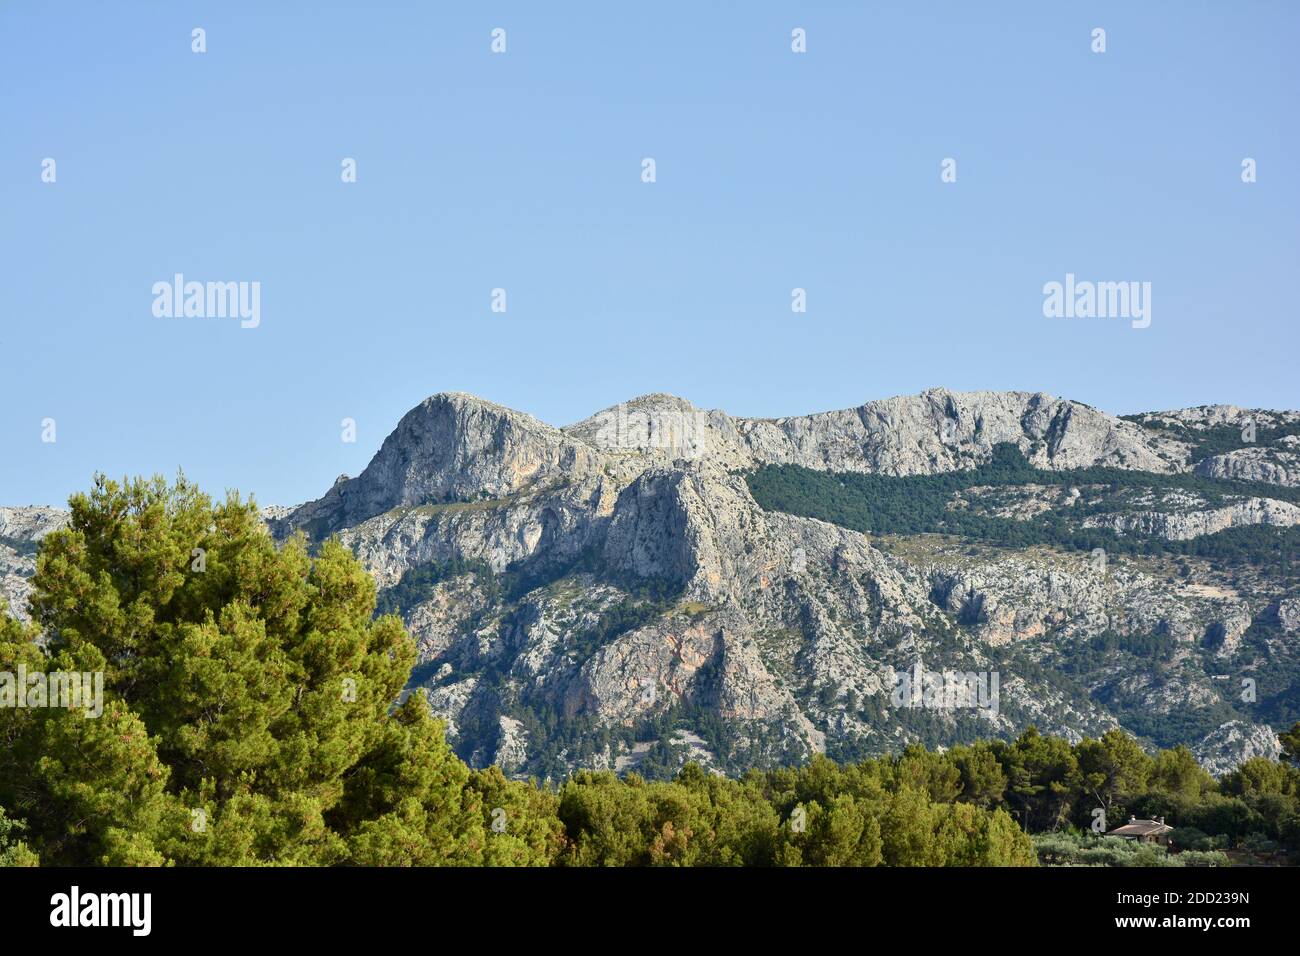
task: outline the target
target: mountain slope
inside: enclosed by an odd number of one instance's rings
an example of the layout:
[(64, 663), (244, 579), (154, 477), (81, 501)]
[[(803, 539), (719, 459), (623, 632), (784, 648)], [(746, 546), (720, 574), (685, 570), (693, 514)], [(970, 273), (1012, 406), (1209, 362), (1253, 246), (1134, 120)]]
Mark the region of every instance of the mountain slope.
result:
[[(1120, 725), (1160, 745), (1187, 742), (1216, 773), (1254, 753), (1277, 753), (1276, 728), (1300, 717), (1300, 587), (1292, 561), (1300, 502), (1287, 456), (1297, 415), (1217, 407), (1122, 418), (1039, 393), (957, 393), (935, 389), (847, 410), (773, 420), (736, 418), (665, 394), (637, 398), (562, 429), (459, 392), (432, 396), (406, 415), (359, 477), (341, 479), (318, 501), (266, 513), (274, 534), (339, 535), (375, 574), (382, 608), (402, 614), (420, 649), (412, 686), (424, 687), (462, 757), (520, 774), (559, 775), (579, 766), (665, 772), (689, 758), (723, 772), (802, 759), (817, 751), (848, 759), (921, 741), (934, 745), (1016, 733), (1029, 724), (1074, 739)], [(22, 515), (0, 543), (10, 604), (20, 604), (35, 538), (51, 519)], [(971, 695), (930, 695), (927, 674)], [(914, 693), (895, 691), (902, 673), (919, 681)], [(1245, 420), (1258, 422), (1258, 443), (1246, 440)]]
[[(957, 393), (935, 390), (841, 411), (772, 421), (736, 418), (666, 395), (644, 396), (559, 430), (464, 396), (435, 396), (405, 418), (361, 478), (294, 512), (279, 529), (336, 530), (363, 557), (419, 639), (424, 663), (417, 678), (453, 726), (453, 737), (465, 757), (543, 775), (580, 765), (624, 768), (692, 756), (725, 771), (823, 752), (850, 757), (922, 740), (937, 743), (1014, 733), (1029, 723), (1072, 738), (1122, 723), (1154, 740), (1205, 745), (1207, 762), (1221, 770), (1246, 753), (1276, 747), (1262, 720), (1285, 720), (1291, 688), (1291, 633), (1271, 624), (1270, 608), (1289, 594), (1290, 578), (1254, 570), (1234, 589), (1210, 562), (1180, 554), (1187, 573), (1177, 578), (1141, 555), (1115, 554), (1100, 572), (1085, 553), (1057, 546), (957, 548), (926, 532), (879, 538), (823, 521), (763, 509), (744, 476), (778, 463), (828, 473), (915, 477), (969, 471), (992, 461), (998, 447), (1014, 447), (1029, 468), (1070, 475), (1072, 469), (1105, 468), (1132, 475), (1136, 486), (1066, 488), (1091, 509), (1077, 523), (1118, 541), (1197, 540), (1217, 528), (1289, 522), (1295, 505), (1208, 481), (1203, 500), (1141, 484), (1194, 478), (1196, 435), (1115, 418), (1083, 405), (1033, 393)], [(894, 707), (894, 675), (919, 663), (927, 670), (999, 675), (998, 708)], [(1281, 700), (1246, 706), (1228, 692), (1271, 659)], [(967, 513), (990, 506), (988, 489), (964, 490)], [(1036, 502), (1040, 514), (1069, 515), (1063, 500)], [(1002, 491), (1034, 497), (1034, 486), (1010, 484)]]

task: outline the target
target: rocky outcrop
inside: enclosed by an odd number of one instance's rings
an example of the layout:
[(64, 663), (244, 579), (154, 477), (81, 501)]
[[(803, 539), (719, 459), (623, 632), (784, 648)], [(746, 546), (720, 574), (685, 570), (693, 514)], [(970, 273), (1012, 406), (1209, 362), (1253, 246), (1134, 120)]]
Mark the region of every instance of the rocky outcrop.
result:
[(1256, 756), (1274, 760), (1281, 756), (1281, 748), (1277, 733), (1269, 727), (1238, 720), (1226, 722), (1191, 748), (1198, 761), (1213, 775), (1219, 776), (1230, 771), (1244, 761)]
[[(1185, 409), (1139, 414), (1131, 418), (1158, 440), (1169, 440), (1185, 447), (1187, 456), (1184, 466), (1205, 477), (1230, 480), (1259, 482), (1291, 487), (1300, 486), (1300, 412), (1242, 408), (1231, 405), (1208, 405)], [(1231, 443), (1241, 446), (1231, 450), (1207, 455), (1197, 447), (1204, 438), (1214, 434), (1220, 444), (1225, 435)]]
[(615, 463), (630, 464), (627, 474), (635, 474), (649, 463), (707, 460), (724, 467), (733, 468), (749, 467), (755, 462), (737, 426), (737, 420), (720, 411), (697, 409), (686, 399), (664, 394), (653, 394), (640, 397), (601, 411), (581, 422), (565, 427), (564, 432), (612, 455)]
[(1267, 446), (1249, 447), (1209, 457), (1197, 463), (1195, 470), (1196, 474), (1211, 478), (1270, 483), (1288, 487), (1300, 487), (1300, 437), (1288, 435)]
[(698, 410), (682, 399), (662, 395), (648, 396), (604, 411), (565, 430), (602, 449), (653, 453), (667, 458), (708, 459), (729, 469), (764, 464), (795, 464), (814, 469), (894, 475), (930, 474), (966, 468), (988, 460), (996, 443), (1013, 442), (1036, 467), (1062, 469), (1100, 465), (1160, 472), (1176, 471), (1184, 452), (1179, 444), (1161, 441), (1139, 426), (1078, 403), (1029, 392), (956, 392), (935, 388), (919, 394), (869, 402), (857, 408), (778, 419), (731, 418), (722, 412)]
[(301, 527), (320, 533), (351, 526), (396, 508), (432, 504), (506, 498), (526, 490), (584, 477), (601, 470), (602, 456), (589, 445), (527, 415), (460, 393), (434, 394), (404, 416), (362, 474), (355, 479), (341, 478), (323, 498), (300, 507), (276, 526), (280, 531)]
[(1123, 535), (1135, 532), (1177, 541), (1188, 540), (1233, 528), (1261, 525), (1288, 527), (1300, 525), (1300, 506), (1286, 502), (1262, 498), (1247, 498), (1220, 507), (1182, 512), (1148, 510), (1096, 516), (1084, 519), (1084, 527), (1104, 527)]
[(29, 581), (35, 570), (35, 560), (40, 541), (50, 532), (66, 526), (70, 516), (67, 510), (41, 506), (22, 506), (18, 507), (0, 507), (0, 606), (7, 608), (10, 615), (27, 620), (27, 605), (31, 592)]
[(1012, 442), (1039, 468), (1062, 469), (1100, 465), (1163, 472), (1176, 469), (1176, 449), (1162, 447), (1142, 429), (1085, 405), (1036, 392), (954, 392), (934, 388), (918, 395), (870, 402), (854, 410), (775, 420), (743, 420), (740, 426), (755, 459), (765, 463), (788, 463), (829, 470), (866, 471), (891, 475), (929, 474), (962, 468), (988, 460), (995, 443)]
[(1300, 598), (1288, 598), (1279, 600), (1271, 609), (1274, 618), (1284, 631), (1292, 633), (1300, 630)]
[(528, 735), (521, 722), (501, 714), (498, 718), (498, 744), (492, 762), (508, 774), (513, 773), (526, 763), (528, 756)]
[(1214, 404), (1164, 411), (1143, 413), (1132, 417), (1146, 425), (1157, 427), (1172, 427), (1188, 429), (1194, 433), (1227, 426), (1242, 428), (1247, 422), (1253, 422), (1257, 428), (1286, 426), (1300, 423), (1300, 411), (1284, 410), (1249, 409), (1227, 404)]
[(70, 515), (66, 509), (42, 506), (23, 506), (19, 507), (0, 507), (0, 539), (17, 544), (26, 543), (35, 545), (50, 532), (61, 529), (67, 525)]

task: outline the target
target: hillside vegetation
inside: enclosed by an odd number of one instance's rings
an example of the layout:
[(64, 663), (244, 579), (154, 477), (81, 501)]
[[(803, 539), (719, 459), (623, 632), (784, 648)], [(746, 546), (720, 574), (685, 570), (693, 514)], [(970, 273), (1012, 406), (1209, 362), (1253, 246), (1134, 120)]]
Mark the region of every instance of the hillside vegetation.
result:
[[(1179, 541), (1137, 532), (1121, 535), (1109, 529), (1083, 526), (1089, 516), (1132, 510), (1132, 505), (1116, 499), (1121, 493), (1145, 490), (1191, 493), (1211, 506), (1251, 495), (1292, 503), (1300, 501), (1300, 489), (1253, 482), (1222, 481), (1189, 474), (1162, 474), (1105, 467), (1055, 470), (1033, 468), (1012, 443), (995, 445), (991, 460), (972, 469), (906, 477), (819, 471), (795, 465), (767, 465), (745, 475), (754, 499), (765, 509), (828, 521), (863, 533), (894, 534), (947, 533), (1010, 548), (1049, 545), (1089, 551), (1099, 547), (1113, 554), (1186, 554), (1228, 563), (1268, 564), (1279, 570), (1292, 571), (1300, 554), (1300, 528), (1255, 525)], [(1099, 495), (1079, 496), (1073, 505), (1021, 520), (950, 508), (955, 495), (973, 488), (1010, 488), (1019, 486), (1043, 486), (1063, 488), (1099, 487)]]
[[(1300, 772), (1290, 763), (1255, 759), (1216, 783), (1182, 747), (1150, 756), (1119, 730), (1072, 745), (1031, 729), (1012, 742), (979, 743), (936, 753), (919, 746), (842, 767), (821, 756), (804, 765), (725, 779), (690, 764), (669, 782), (585, 770), (551, 786), (507, 779), (498, 768), (470, 769), (451, 751), (419, 692), (397, 704), (416, 654), (397, 616), (374, 616), (375, 585), (349, 551), (329, 540), (312, 556), (300, 536), (277, 548), (258, 520), (255, 507), (233, 495), (217, 506), (190, 484), (98, 481), (91, 493), (73, 498), (71, 523), (42, 542), (31, 605), (34, 624), (0, 616), (0, 670), (103, 672), (106, 692), (101, 717), (49, 705), (0, 710), (0, 865), (1033, 865), (1037, 858), (1029, 833), (1068, 831), (1131, 813), (1168, 815), (1190, 841), (1207, 850), (1239, 846), (1280, 852), (1300, 846)], [(1300, 727), (1285, 739), (1293, 762)]]

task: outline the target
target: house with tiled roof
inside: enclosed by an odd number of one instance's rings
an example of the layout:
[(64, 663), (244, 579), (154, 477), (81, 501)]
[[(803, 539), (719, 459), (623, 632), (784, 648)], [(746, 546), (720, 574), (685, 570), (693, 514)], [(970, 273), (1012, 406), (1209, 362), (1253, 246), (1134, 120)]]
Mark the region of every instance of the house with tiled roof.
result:
[(1129, 822), (1113, 830), (1107, 832), (1106, 835), (1144, 842), (1167, 844), (1169, 840), (1168, 834), (1173, 830), (1172, 826), (1166, 824), (1163, 816), (1152, 819), (1140, 819), (1130, 815)]

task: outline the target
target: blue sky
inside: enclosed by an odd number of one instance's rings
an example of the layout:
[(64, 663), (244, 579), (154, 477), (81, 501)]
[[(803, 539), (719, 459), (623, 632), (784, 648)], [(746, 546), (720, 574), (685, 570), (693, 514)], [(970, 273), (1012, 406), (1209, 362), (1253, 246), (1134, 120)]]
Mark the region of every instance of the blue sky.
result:
[[(465, 390), (562, 425), (637, 394), (666, 390), (739, 415), (774, 416), (837, 408), (929, 387), (1047, 390), (1119, 413), (1215, 402), (1294, 408), (1300, 201), (1296, 107), (1300, 5), (1289, 3), (762, 3), (546, 4), (155, 2), (119, 3), (0, 2), (0, 504), (59, 503), (101, 469), (111, 475), (185, 472), (213, 492), (235, 487), (267, 503), (294, 503), (323, 494), (338, 473), (357, 474), (404, 411), (434, 391)], [(152, 285), (181, 272), (190, 280), (261, 282), (261, 325), (153, 316)], [(1070, 272), (1086, 280), (1152, 282), (1152, 322), (1044, 318), (1042, 286)], [(357, 159), (358, 182), (340, 182), (342, 158)], [(807, 30), (807, 54), (790, 52), (792, 28)], [(943, 158), (957, 159), (957, 183), (939, 181)], [(807, 289), (807, 313), (790, 311), (792, 288)], [(1257, 160), (1258, 182), (1241, 183), (1242, 158)], [(191, 53), (192, 28), (206, 29), (207, 53)], [(340, 441), (342, 418), (357, 420), (357, 442)], [(507, 289), (507, 313), (489, 310), (495, 287)], [(494, 27), (506, 29), (507, 53), (489, 50)], [(1107, 30), (1105, 54), (1090, 51), (1092, 28)], [(641, 182), (642, 158), (655, 158), (657, 182)], [(40, 181), (44, 158), (56, 159), (57, 182)], [(56, 420), (57, 442), (41, 442), (44, 418)]]

